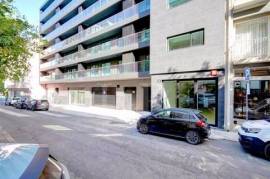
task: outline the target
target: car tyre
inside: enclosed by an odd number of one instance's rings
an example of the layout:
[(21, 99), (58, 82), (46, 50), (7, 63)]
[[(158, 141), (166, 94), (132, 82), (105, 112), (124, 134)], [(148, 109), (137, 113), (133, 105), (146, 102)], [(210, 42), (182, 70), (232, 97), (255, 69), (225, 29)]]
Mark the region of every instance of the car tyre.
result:
[(201, 137), (197, 131), (191, 130), (187, 132), (185, 137), (187, 142), (190, 144), (195, 145), (199, 144), (199, 142), (200, 144), (202, 140)]
[(149, 132), (149, 128), (147, 124), (140, 124), (138, 129), (140, 133), (145, 134), (147, 134)]
[(264, 153), (267, 160), (270, 160), (270, 143), (266, 144), (266, 145), (264, 149)]

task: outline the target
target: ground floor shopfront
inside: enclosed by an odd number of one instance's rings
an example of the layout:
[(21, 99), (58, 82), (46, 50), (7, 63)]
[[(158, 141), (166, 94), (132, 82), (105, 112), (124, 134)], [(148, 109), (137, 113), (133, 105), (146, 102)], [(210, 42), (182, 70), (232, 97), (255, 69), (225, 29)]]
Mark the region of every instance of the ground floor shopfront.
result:
[(110, 108), (121, 109), (133, 110), (138, 111), (150, 111), (151, 100), (151, 96), (150, 79), (140, 79), (136, 80), (115, 81), (101, 82), (77, 83), (53, 84), (49, 84), (45, 86), (47, 93), (47, 97), (50, 103), (55, 104), (64, 104), (88, 106), (97, 106)]
[(188, 73), (168, 74), (152, 75), (152, 109), (154, 110), (160, 108), (171, 108), (175, 107), (186, 108), (190, 108), (200, 110), (207, 117), (208, 121), (211, 125), (216, 126), (223, 128), (224, 124), (224, 74), (223, 70), (218, 71), (216, 76), (211, 76), (211, 71), (204, 72)]

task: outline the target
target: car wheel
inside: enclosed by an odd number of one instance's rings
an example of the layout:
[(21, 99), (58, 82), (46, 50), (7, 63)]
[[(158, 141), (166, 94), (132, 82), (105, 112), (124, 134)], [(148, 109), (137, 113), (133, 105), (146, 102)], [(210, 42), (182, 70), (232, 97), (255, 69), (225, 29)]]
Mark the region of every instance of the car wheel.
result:
[(201, 138), (198, 132), (196, 131), (191, 130), (186, 133), (186, 137), (185, 137), (187, 142), (193, 145), (196, 145), (200, 143), (201, 142)]
[(268, 143), (265, 147), (264, 151), (265, 155), (265, 156), (269, 161), (270, 159), (270, 143)]
[(138, 129), (140, 133), (145, 134), (147, 134), (149, 131), (148, 125), (146, 124), (140, 124), (139, 127), (139, 129)]

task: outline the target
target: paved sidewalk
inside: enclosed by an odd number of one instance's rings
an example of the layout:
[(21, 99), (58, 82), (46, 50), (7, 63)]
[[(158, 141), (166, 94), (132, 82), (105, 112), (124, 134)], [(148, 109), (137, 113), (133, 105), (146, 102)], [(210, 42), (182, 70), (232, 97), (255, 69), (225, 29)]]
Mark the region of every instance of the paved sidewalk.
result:
[(222, 129), (216, 128), (212, 128), (211, 130), (211, 134), (209, 138), (209, 139), (220, 140), (225, 140), (236, 141), (237, 143), (238, 139), (238, 135), (236, 131), (229, 131), (229, 132)]

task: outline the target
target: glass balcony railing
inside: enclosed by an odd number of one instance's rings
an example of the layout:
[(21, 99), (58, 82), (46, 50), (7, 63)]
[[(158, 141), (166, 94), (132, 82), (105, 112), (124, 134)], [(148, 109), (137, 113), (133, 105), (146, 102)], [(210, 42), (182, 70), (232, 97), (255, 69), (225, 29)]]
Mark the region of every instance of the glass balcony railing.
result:
[(136, 45), (137, 43), (139, 47), (141, 43), (142, 44), (148, 44), (149, 46), (150, 37), (150, 33), (149, 29), (133, 34), (114, 40), (95, 46), (79, 52), (57, 59), (41, 64), (40, 67), (42, 69), (50, 67), (53, 67), (57, 65), (68, 63), (74, 63), (81, 62), (86, 60), (93, 59), (97, 57), (101, 57), (102, 55), (106, 56), (109, 53), (114, 53), (114, 50), (120, 50), (131, 45)]
[(150, 62), (149, 60), (145, 60), (139, 62), (122, 64), (118, 65), (114, 65), (105, 67), (97, 68), (93, 68), (88, 70), (80, 71), (65, 73), (59, 75), (55, 75), (45, 76), (41, 77), (41, 82), (45, 82), (63, 80), (82, 80), (94, 78), (107, 77), (118, 75), (122, 75), (132, 73), (137, 73), (145, 75), (149, 75), (150, 67)]
[(99, 32), (105, 29), (121, 23), (127, 20), (128, 19), (139, 15), (145, 13), (150, 10), (150, 0), (145, 0), (127, 9), (96, 24), (82, 31), (75, 35), (48, 48), (43, 53), (48, 54), (56, 50), (60, 50), (79, 43), (85, 40), (87, 40), (86, 38), (91, 35), (95, 33)]

